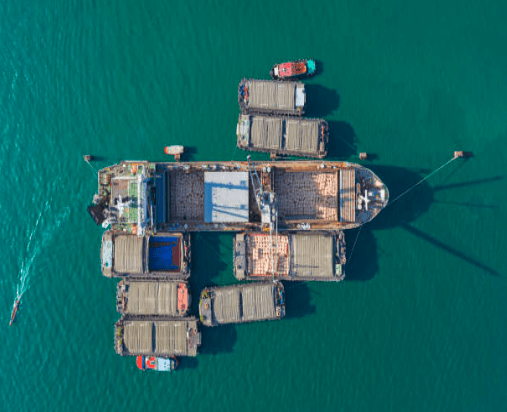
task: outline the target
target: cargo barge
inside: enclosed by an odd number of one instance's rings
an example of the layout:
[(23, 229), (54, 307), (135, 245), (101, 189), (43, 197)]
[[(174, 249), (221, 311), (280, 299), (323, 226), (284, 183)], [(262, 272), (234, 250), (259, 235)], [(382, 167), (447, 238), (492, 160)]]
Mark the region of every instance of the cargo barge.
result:
[[(369, 222), (387, 205), (389, 194), (387, 187), (372, 171), (357, 164), (345, 162), (307, 161), (250, 162), (195, 162), (169, 163), (125, 162), (99, 170), (98, 194), (93, 197), (95, 205), (89, 207), (96, 222), (117, 232), (116, 236), (135, 234), (139, 237), (150, 236), (166, 236), (167, 232), (273, 230), (273, 225), (279, 230), (339, 230), (355, 228)], [(117, 276), (130, 271), (130, 265), (122, 263), (119, 270), (113, 258), (103, 259), (103, 269), (106, 276)], [(136, 258), (135, 271), (140, 275), (150, 274), (149, 269)], [(126, 203), (126, 197), (130, 203), (128, 212), (119, 213), (118, 202)], [(145, 258), (146, 254), (135, 252)], [(137, 243), (137, 251), (142, 247)]]
[(140, 280), (122, 280), (117, 285), (117, 310), (120, 314), (138, 316), (152, 315), (174, 317), (187, 315), (191, 301), (188, 283), (181, 281), (162, 281)]
[[(101, 248), (101, 266), (103, 275), (107, 277), (125, 277), (159, 279), (188, 279), (190, 272), (190, 238), (188, 234), (175, 233), (137, 236), (133, 234), (127, 234), (121, 231), (117, 232), (109, 230), (103, 234)], [(134, 233), (136, 227), (132, 227)]]
[(265, 280), (269, 278), (292, 281), (340, 281), (345, 278), (344, 267), (346, 262), (345, 247), (345, 237), (343, 231), (338, 232), (308, 233), (280, 233), (274, 236), (264, 233), (244, 233), (236, 234), (234, 241), (234, 275), (239, 280)]
[(240, 114), (237, 127), (237, 146), (243, 150), (271, 153), (278, 155), (289, 155), (309, 157), (322, 158), (327, 155), (327, 146), (329, 139), (328, 123), (322, 119), (311, 119), (276, 116), (256, 115), (246, 115)]
[(115, 349), (118, 354), (122, 356), (137, 356), (141, 355), (148, 356), (166, 357), (175, 356), (188, 356), (193, 357), (197, 356), (198, 348), (201, 343), (201, 334), (198, 329), (198, 323), (196, 319), (191, 317), (183, 318), (152, 318), (123, 316), (115, 325)]
[(199, 305), (200, 321), (206, 326), (216, 326), (233, 323), (243, 323), (256, 321), (282, 319), (285, 315), (284, 289), (281, 282), (265, 282), (263, 283), (255, 283), (239, 284), (231, 286), (207, 288), (202, 291)]
[(249, 79), (242, 79), (238, 87), (238, 101), (240, 109), (243, 114), (267, 114), (300, 115), (304, 114), (304, 107), (306, 103), (306, 94), (304, 84), (300, 82), (288, 81), (261, 80)]

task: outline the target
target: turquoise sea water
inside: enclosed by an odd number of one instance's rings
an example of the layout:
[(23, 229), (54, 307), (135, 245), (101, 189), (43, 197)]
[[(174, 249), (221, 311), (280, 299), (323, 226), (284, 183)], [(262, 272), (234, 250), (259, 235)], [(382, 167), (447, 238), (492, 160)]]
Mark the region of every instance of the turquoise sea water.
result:
[[(183, 410), (204, 411), (224, 410), (443, 411), (504, 411), (507, 406), (507, 282), (506, 255), (507, 53), (506, 2), (485, 0), (405, 2), (397, 1), (245, 2), (91, 1), (45, 1), (5, 0), (0, 3), (0, 165), (3, 172), (0, 187), (1, 236), (3, 240), (0, 291), (2, 359), (0, 378), (1, 411)], [(97, 169), (123, 159), (164, 161), (163, 146), (182, 143), (190, 150), (185, 160), (244, 160), (246, 153), (236, 149), (237, 85), (242, 77), (266, 78), (274, 62), (307, 57), (317, 58), (320, 65), (319, 74), (308, 81), (308, 116), (325, 117), (330, 123), (332, 158), (356, 161), (359, 151), (378, 155), (369, 165), (389, 186), (392, 199), (451, 157), (454, 150), (473, 150), (475, 159), (454, 162), (394, 204), (361, 231), (342, 284), (286, 283), (288, 316), (284, 321), (204, 329), (201, 355), (183, 362), (175, 374), (142, 373), (136, 369), (134, 359), (117, 356), (113, 348), (113, 323), (120, 317), (115, 311), (115, 281), (101, 277), (99, 259), (101, 229), (87, 216), (86, 207), (96, 190), (96, 175), (82, 159), (83, 153), (101, 156)], [(232, 234), (194, 235), (191, 287), (196, 294), (203, 286), (232, 283)], [(28, 281), (16, 325), (7, 326), (18, 282), (23, 273)], [(359, 231), (347, 232), (349, 253)]]

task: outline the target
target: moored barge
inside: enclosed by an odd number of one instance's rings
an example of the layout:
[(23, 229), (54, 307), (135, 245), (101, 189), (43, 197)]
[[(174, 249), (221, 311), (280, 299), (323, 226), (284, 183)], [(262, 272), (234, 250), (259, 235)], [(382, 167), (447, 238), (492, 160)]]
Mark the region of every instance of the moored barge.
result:
[[(387, 187), (372, 171), (357, 164), (345, 162), (309, 161), (280, 161), (276, 162), (195, 162), (169, 163), (125, 162), (99, 170), (98, 194), (94, 198), (95, 202), (102, 210), (102, 216), (109, 216), (99, 223), (117, 232), (116, 236), (135, 234), (139, 237), (169, 232), (273, 230), (273, 225), (279, 230), (338, 230), (355, 228), (370, 221), (387, 205), (389, 194)], [(129, 219), (117, 213), (119, 196), (124, 202), (124, 189), (127, 185), (129, 192), (137, 194), (131, 200), (131, 207), (137, 208), (136, 219)], [(113, 260), (111, 271), (106, 266), (105, 274), (116, 276), (128, 272), (129, 268), (123, 266), (118, 271)], [(150, 272), (140, 262), (138, 258), (135, 270), (142, 275)]]
[(117, 285), (117, 310), (120, 314), (139, 316), (145, 315), (168, 316), (172, 317), (181, 316), (187, 316), (191, 298), (188, 283), (181, 281), (162, 281), (140, 280), (122, 280)]
[(162, 234), (138, 236), (120, 231), (107, 231), (103, 234), (101, 248), (101, 268), (105, 277), (127, 277), (161, 279), (187, 279), (190, 274), (190, 236), (179, 233)]
[(346, 262), (345, 247), (345, 237), (343, 231), (338, 232), (306, 233), (279, 233), (275, 235), (264, 233), (244, 233), (236, 234), (234, 241), (234, 275), (239, 280), (264, 280), (270, 278), (293, 281), (340, 281), (344, 279), (345, 275), (343, 268)]
[(294, 115), (300, 115), (304, 114), (304, 108), (306, 101), (306, 95), (304, 83), (298, 82), (287, 82), (268, 80), (243, 79), (238, 86), (238, 101), (240, 109), (243, 114), (252, 114), (254, 113)]
[(187, 356), (196, 357), (201, 341), (201, 334), (198, 329), (198, 323), (196, 319), (191, 317), (185, 318), (161, 318), (129, 317), (123, 316), (120, 320), (115, 323), (115, 349), (117, 353), (123, 356), (136, 356), (140, 355), (164, 357), (177, 356)]
[(246, 115), (240, 114), (237, 127), (237, 146), (245, 150), (272, 153), (279, 155), (289, 155), (322, 158), (327, 155), (327, 145), (329, 140), (328, 123), (322, 119), (311, 119), (276, 116), (256, 115)]
[(282, 319), (285, 315), (284, 289), (281, 282), (264, 282), (262, 283), (255, 283), (239, 284), (230, 286), (207, 288), (202, 291), (199, 306), (200, 320), (206, 326), (216, 326), (233, 323), (243, 323), (256, 321)]

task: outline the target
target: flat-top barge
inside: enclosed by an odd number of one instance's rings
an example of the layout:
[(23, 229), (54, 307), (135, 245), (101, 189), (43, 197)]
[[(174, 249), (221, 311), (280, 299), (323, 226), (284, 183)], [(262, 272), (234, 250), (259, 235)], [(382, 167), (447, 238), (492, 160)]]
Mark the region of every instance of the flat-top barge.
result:
[[(99, 170), (98, 194), (94, 198), (94, 216), (104, 216), (97, 222), (119, 233), (115, 236), (130, 233), (139, 236), (166, 236), (166, 232), (272, 230), (274, 225), (279, 230), (338, 230), (354, 228), (370, 221), (387, 205), (389, 194), (387, 187), (372, 171), (357, 164), (344, 162), (306, 161), (279, 161), (275, 162), (195, 162), (169, 163), (125, 162)], [(129, 272), (131, 268), (129, 264), (117, 267), (113, 260), (111, 269), (104, 272), (113, 276)], [(137, 259), (135, 263), (136, 272), (142, 274), (151, 272)], [(120, 213), (117, 204), (130, 201), (130, 212)], [(129, 199), (125, 200), (124, 188), (129, 190)], [(141, 246), (137, 243), (136, 250), (141, 250)]]
[(239, 284), (231, 286), (207, 288), (202, 291), (199, 306), (200, 320), (206, 326), (215, 326), (232, 323), (242, 323), (256, 321), (282, 319), (285, 315), (284, 289), (281, 282), (266, 282), (262, 283)]
[(198, 329), (198, 323), (196, 319), (191, 317), (185, 318), (167, 318), (155, 317), (153, 318), (123, 316), (115, 325), (115, 348), (117, 353), (123, 356), (136, 356), (140, 355), (168, 357), (171, 356), (196, 356), (199, 347), (201, 343), (201, 334)]
[(237, 146), (245, 150), (271, 153), (279, 155), (289, 155), (309, 157), (322, 158), (327, 155), (327, 145), (329, 140), (328, 123), (322, 119), (311, 119), (276, 116), (256, 115), (246, 115), (240, 114), (237, 127)]
[(243, 114), (263, 113), (268, 114), (300, 115), (304, 114), (304, 108), (306, 101), (306, 94), (304, 84), (300, 82), (288, 81), (260, 80), (250, 79), (242, 79), (238, 87), (238, 101), (240, 109)]
[(187, 282), (179, 281), (162, 281), (140, 280), (122, 280), (117, 285), (117, 310), (120, 314), (139, 316), (146, 315), (167, 316), (171, 317), (184, 316), (188, 314), (191, 296), (189, 292), (189, 287)]
[(174, 233), (138, 236), (121, 231), (117, 232), (109, 230), (103, 234), (101, 248), (101, 268), (105, 277), (126, 277), (160, 279), (187, 279), (190, 274), (190, 238), (189, 234)]
[(264, 233), (244, 233), (236, 234), (234, 242), (234, 275), (239, 280), (265, 280), (269, 278), (298, 281), (342, 281), (345, 276), (343, 268), (346, 262), (345, 249), (345, 237), (343, 232), (306, 233), (278, 233), (278, 235), (272, 235)]

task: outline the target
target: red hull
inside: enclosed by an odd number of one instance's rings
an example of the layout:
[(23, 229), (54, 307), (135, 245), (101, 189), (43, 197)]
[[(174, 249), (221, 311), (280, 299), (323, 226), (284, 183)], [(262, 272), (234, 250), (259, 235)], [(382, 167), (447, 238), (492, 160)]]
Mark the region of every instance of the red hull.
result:
[(9, 325), (10, 326), (12, 325), (16, 317), (20, 302), (20, 301), (21, 300), (17, 299), (14, 305), (13, 310), (11, 315), (11, 319)]

